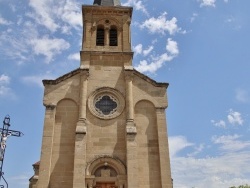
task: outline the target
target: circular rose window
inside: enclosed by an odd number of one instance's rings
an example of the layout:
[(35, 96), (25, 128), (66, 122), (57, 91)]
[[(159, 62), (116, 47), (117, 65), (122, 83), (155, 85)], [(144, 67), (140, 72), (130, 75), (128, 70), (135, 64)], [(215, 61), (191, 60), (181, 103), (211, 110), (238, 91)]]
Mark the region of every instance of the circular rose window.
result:
[(125, 103), (124, 99), (121, 93), (118, 91), (114, 89), (110, 88), (101, 88), (92, 93), (88, 100), (88, 105), (91, 112), (96, 116), (102, 119), (111, 119), (116, 117), (120, 115), (124, 109)]

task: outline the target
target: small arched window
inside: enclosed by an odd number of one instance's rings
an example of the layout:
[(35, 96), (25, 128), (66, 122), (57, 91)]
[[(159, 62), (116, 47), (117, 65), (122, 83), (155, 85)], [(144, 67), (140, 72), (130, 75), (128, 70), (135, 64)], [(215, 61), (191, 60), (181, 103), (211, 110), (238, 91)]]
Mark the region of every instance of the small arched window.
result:
[(118, 42), (117, 37), (118, 39), (117, 34), (117, 29), (115, 28), (111, 28), (109, 32), (109, 45), (112, 46), (117, 46), (118, 44)]
[(96, 41), (96, 45), (99, 46), (104, 46), (104, 28), (103, 27), (99, 27), (97, 28)]

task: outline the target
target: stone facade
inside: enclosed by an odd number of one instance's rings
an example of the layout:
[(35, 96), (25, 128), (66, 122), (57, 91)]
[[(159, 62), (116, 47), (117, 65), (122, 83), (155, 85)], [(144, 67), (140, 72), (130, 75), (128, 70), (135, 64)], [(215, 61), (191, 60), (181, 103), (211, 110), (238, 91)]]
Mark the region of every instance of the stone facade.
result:
[[(133, 69), (132, 64), (133, 53), (131, 49), (131, 39), (130, 26), (133, 8), (120, 6), (82, 6), (84, 29), (83, 34), (82, 49), (80, 53), (81, 61), (79, 68), (54, 80), (43, 80), (44, 88), (44, 104), (46, 109), (40, 162), (35, 175), (30, 180), (30, 188), (160, 188), (172, 188), (165, 110), (168, 104), (166, 91), (168, 83), (158, 83)], [(110, 33), (114, 31), (115, 35), (113, 39)], [(101, 43), (97, 41), (100, 33)]]

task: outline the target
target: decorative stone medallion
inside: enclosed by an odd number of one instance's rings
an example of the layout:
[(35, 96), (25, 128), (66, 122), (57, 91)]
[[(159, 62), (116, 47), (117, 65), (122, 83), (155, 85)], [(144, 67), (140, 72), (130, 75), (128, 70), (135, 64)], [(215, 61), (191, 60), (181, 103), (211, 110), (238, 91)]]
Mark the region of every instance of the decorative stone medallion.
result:
[(100, 88), (93, 92), (90, 96), (88, 100), (88, 106), (91, 113), (99, 118), (104, 119), (111, 119), (116, 117), (120, 115), (122, 112), (125, 106), (125, 102), (124, 98), (120, 92), (112, 88), (104, 87), (106, 88)]

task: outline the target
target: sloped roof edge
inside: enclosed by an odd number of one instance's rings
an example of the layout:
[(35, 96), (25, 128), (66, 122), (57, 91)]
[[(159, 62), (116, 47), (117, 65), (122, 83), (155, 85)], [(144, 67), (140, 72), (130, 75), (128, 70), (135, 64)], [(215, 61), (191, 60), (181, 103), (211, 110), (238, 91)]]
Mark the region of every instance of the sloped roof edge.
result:
[[(43, 85), (55, 85), (75, 75), (84, 71), (89, 71), (89, 69), (83, 69), (80, 68), (76, 69), (68, 73), (61, 76), (54, 80), (43, 80), (42, 79)], [(169, 83), (156, 82), (156, 81), (134, 69), (133, 69), (129, 71), (133, 71), (134, 74), (148, 82), (157, 87), (166, 87), (166, 89), (169, 85)]]
[(88, 71), (90, 69), (83, 69), (80, 68), (76, 69), (72, 71), (61, 76), (54, 80), (42, 80), (44, 86), (47, 85), (55, 85), (75, 75), (84, 71)]
[(145, 75), (142, 73), (141, 73), (135, 69), (133, 69), (134, 74), (150, 83), (153, 85), (157, 87), (166, 87), (166, 89), (169, 85), (169, 83), (161, 82), (157, 82), (149, 77)]

